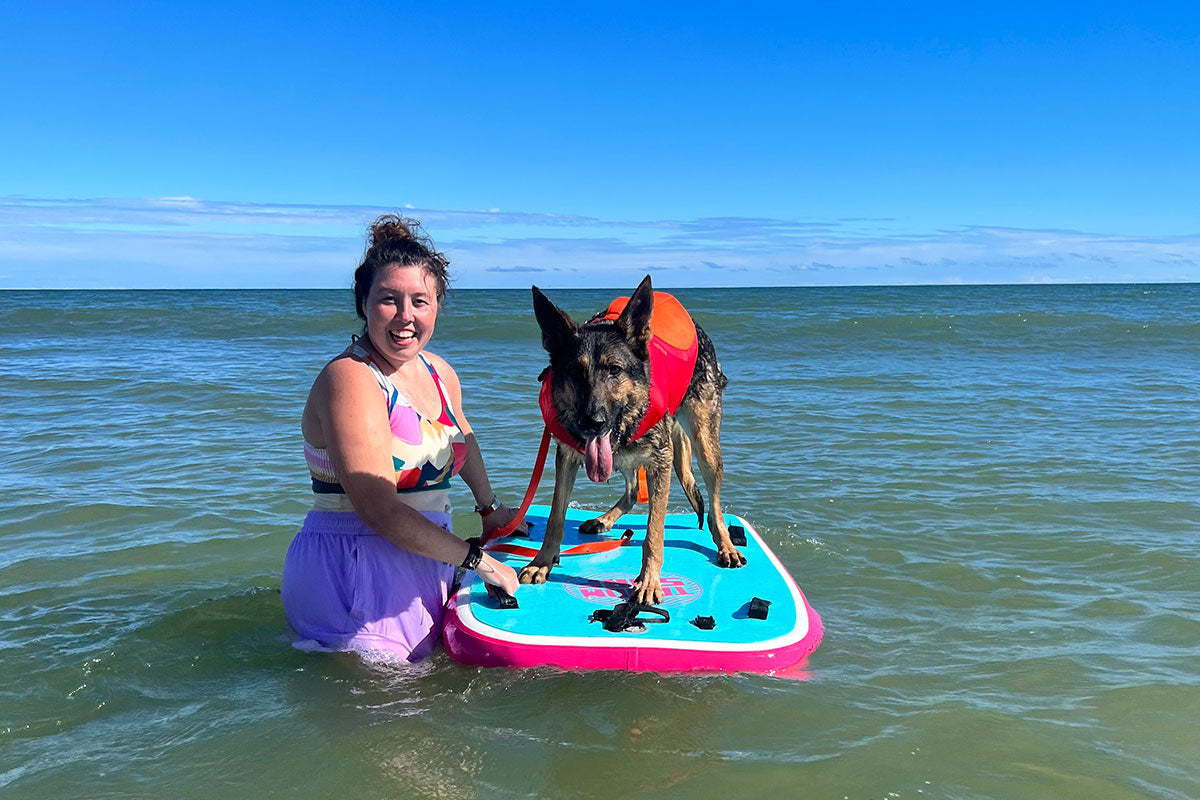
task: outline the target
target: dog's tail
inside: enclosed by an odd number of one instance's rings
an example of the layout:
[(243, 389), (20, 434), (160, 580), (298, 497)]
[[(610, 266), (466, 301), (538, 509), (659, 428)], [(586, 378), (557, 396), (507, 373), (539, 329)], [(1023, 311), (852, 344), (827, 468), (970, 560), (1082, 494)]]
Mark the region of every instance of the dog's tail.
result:
[(672, 431), (675, 472), (691, 506), (697, 515), (698, 521), (698, 528), (703, 529), (704, 525), (704, 502), (703, 497), (699, 490), (692, 471), (691, 444), (689, 437), (685, 434), (677, 422)]

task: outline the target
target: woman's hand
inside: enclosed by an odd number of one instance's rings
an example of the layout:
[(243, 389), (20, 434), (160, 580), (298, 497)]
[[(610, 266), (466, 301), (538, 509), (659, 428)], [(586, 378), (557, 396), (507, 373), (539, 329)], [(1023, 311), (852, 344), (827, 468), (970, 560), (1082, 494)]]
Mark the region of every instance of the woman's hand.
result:
[(496, 586), (503, 590), (510, 595), (514, 595), (519, 585), (516, 572), (513, 568), (499, 561), (485, 552), (480, 562), (475, 569), (476, 574), (485, 582)]
[[(483, 538), (487, 541), (491, 536), (493, 531), (499, 530), (510, 523), (516, 517), (516, 511), (501, 504), (495, 510), (482, 519)], [(522, 521), (515, 531), (528, 535), (528, 522)]]

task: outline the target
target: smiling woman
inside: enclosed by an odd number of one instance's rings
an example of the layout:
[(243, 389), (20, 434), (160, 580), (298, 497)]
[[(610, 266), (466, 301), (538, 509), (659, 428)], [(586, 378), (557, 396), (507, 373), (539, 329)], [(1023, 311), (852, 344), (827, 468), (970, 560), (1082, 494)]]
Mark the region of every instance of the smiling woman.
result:
[(373, 223), (369, 248), (355, 274), (355, 309), (364, 322), (363, 335), (324, 367), (312, 387), (301, 419), (305, 453), (312, 479), (314, 505), (287, 552), (281, 590), (288, 621), (301, 638), (295, 645), (304, 650), (357, 651), (377, 660), (417, 660), (429, 654), (438, 639), (456, 565), (475, 570), (484, 581), (513, 592), (518, 584), (513, 570), (451, 533), (450, 479), (460, 474), (471, 490), (486, 533), (511, 521), (513, 512), (496, 502), (475, 437), (462, 409), (461, 388), (455, 371), (442, 359), (427, 350), (447, 284), (448, 263), (414, 222), (387, 214)]

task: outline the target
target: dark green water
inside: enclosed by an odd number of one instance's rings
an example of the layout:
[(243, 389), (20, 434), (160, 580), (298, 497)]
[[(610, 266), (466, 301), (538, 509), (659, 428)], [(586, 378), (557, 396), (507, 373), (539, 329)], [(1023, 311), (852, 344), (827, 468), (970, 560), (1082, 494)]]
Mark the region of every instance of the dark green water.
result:
[[(0, 507), (0, 797), (726, 798), (1200, 798), (1200, 285), (688, 290), (677, 293), (712, 337), (731, 382), (725, 400), (726, 509), (751, 519), (823, 616), (827, 633), (802, 682), (758, 675), (702, 676), (467, 669), (441, 655), (404, 671), (292, 650), (278, 595), (282, 556), (309, 503), (297, 418), (311, 379), (356, 328), (348, 292), (0, 292), (0, 422), (4, 454)], [(444, 310), (432, 348), (456, 365), (495, 486), (514, 503), (523, 491), (540, 431), (535, 378), (544, 361), (525, 292), (458, 291)], [(600, 309), (612, 292), (550, 292), (577, 316)], [(577, 501), (606, 508), (620, 488), (579, 486)], [(474, 533), (474, 515), (458, 513), (459, 532)]]

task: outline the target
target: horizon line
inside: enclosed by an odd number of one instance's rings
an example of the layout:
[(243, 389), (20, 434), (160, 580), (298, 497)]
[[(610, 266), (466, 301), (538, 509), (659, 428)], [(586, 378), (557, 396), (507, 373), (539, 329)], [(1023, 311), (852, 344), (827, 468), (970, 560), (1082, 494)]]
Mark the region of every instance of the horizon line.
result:
[[(665, 286), (655, 288), (679, 290), (715, 290), (889, 288), (946, 288), (1027, 286), (1032, 287), (1111, 286), (1163, 286), (1200, 285), (1200, 280), (1152, 281), (1043, 281), (981, 282), (962, 281), (938, 283), (897, 283), (797, 284)], [(291, 287), (267, 286), (244, 287), (0, 287), (0, 292), (81, 292), (85, 291), (122, 292), (173, 292), (196, 291), (210, 292), (251, 291), (354, 291), (352, 286), (337, 287), (331, 286)], [(555, 291), (628, 291), (628, 286), (561, 286), (548, 285), (537, 287)], [(447, 294), (462, 291), (528, 291), (523, 287), (471, 287), (448, 287)]]

